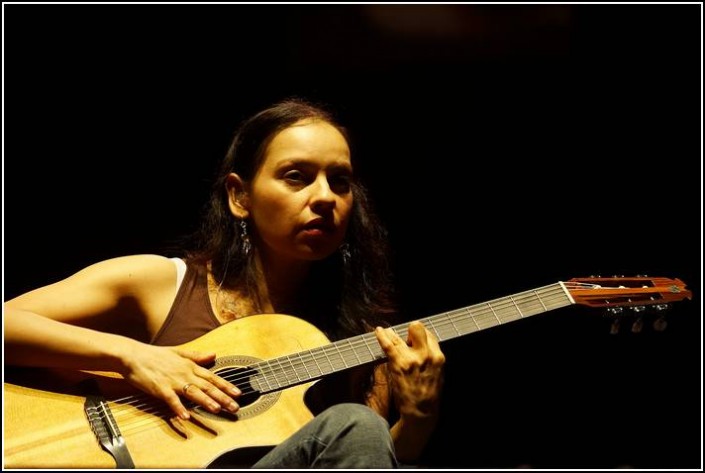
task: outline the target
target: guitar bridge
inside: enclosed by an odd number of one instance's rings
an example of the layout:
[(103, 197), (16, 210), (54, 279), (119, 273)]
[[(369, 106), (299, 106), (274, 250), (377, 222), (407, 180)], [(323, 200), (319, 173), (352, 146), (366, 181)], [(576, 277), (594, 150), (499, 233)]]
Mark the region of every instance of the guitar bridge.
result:
[(113, 416), (110, 408), (103, 396), (96, 394), (87, 395), (84, 405), (84, 411), (87, 417), (89, 423), (100, 444), (106, 451), (112, 455), (116, 462), (116, 467), (120, 469), (127, 468), (135, 468), (135, 466), (123, 437)]

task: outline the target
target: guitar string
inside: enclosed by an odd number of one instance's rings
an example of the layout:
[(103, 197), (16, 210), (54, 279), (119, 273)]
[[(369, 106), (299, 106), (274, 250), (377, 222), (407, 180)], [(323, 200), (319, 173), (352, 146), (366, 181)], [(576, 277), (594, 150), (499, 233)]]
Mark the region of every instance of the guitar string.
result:
[[(442, 334), (443, 330), (454, 324), (458, 314), (464, 315), (460, 321), (462, 328), (452, 327), (456, 330), (451, 335), (468, 333), (468, 321), (476, 325), (475, 329), (479, 330), (568, 305), (570, 299), (558, 284), (547, 289), (531, 291), (485, 303), (480, 305), (448, 312), (422, 321), (426, 323), (430, 329), (435, 330), (440, 342), (447, 338)], [(313, 356), (313, 351), (309, 350), (310, 355), (307, 360), (306, 354), (300, 355), (301, 362), (297, 365), (293, 364), (290, 357), (285, 357), (284, 365), (281, 369), (271, 366), (272, 362), (268, 362), (272, 376), (276, 379), (281, 372), (290, 372), (293, 366), (295, 375), (306, 370), (304, 378), (294, 380), (304, 382), (308, 379), (325, 373), (318, 365), (318, 373), (312, 377), (308, 368), (310, 360), (323, 359), (319, 356)], [(366, 334), (359, 337), (358, 342), (362, 341), (373, 357), (365, 361), (374, 361), (377, 355), (373, 353), (368, 341), (372, 340), (372, 346), (379, 350), (374, 334)], [(321, 347), (315, 350), (325, 356), (333, 371), (337, 371), (330, 361), (329, 352), (338, 346), (332, 345), (325, 347)], [(598, 286), (590, 284), (577, 283), (570, 285), (574, 288), (588, 288), (593, 289)], [(558, 295), (565, 301), (558, 304), (549, 301), (548, 297)], [(348, 342), (354, 348), (359, 348), (360, 344), (353, 342), (349, 338)], [(274, 359), (281, 366), (284, 358)], [(263, 373), (261, 377), (268, 383), (267, 374)], [(441, 320), (440, 326), (433, 326), (436, 320)], [(352, 354), (358, 357), (358, 351), (353, 349)], [(464, 317), (467, 312), (471, 313), (471, 318)], [(406, 329), (401, 329), (402, 334), (406, 336)], [(544, 292), (542, 301), (540, 292)], [(543, 303), (548, 303), (551, 307), (547, 307)], [(315, 367), (311, 366), (312, 371), (316, 371)]]
[[(431, 330), (435, 330), (440, 342), (446, 339), (440, 334), (439, 329), (446, 328), (449, 324), (453, 326), (453, 336), (469, 333), (505, 323), (511, 320), (515, 320), (569, 305), (570, 303), (565, 291), (560, 287), (560, 283), (557, 284), (502, 298), (482, 304), (459, 309), (420, 320), (426, 323)], [(374, 356), (369, 345), (368, 341), (372, 341), (377, 348), (376, 338), (369, 337), (370, 334), (363, 334), (355, 345), (350, 338), (348, 341), (349, 346), (346, 350), (348, 354), (342, 353), (338, 347), (336, 354), (353, 361), (353, 364), (358, 364), (348, 355), (352, 351), (358, 363), (361, 361), (356, 351), (360, 346), (359, 342), (363, 342), (373, 356), (369, 361), (374, 361)], [(303, 366), (309, 379), (297, 378), (293, 383), (286, 378), (286, 384), (277, 388), (285, 387), (291, 385), (312, 380), (316, 377), (324, 374), (319, 366), (319, 375), (312, 376), (306, 367), (306, 365), (311, 359), (316, 360), (313, 350), (309, 350), (307, 354), (303, 354), (298, 357), (300, 361), (298, 365)], [(578, 283), (569, 283), (563, 283), (568, 287), (573, 289), (582, 288), (593, 289), (600, 286), (594, 284)], [(528, 310), (524, 302), (528, 299), (537, 301), (543, 306), (537, 311)], [(290, 372), (291, 370), (289, 366), (282, 365), (280, 360), (278, 368), (272, 369), (270, 365), (270, 370), (276, 379), (278, 372)], [(237, 375), (247, 374), (239, 379), (246, 379), (250, 377), (244, 368), (229, 368), (223, 371), (235, 371)], [(477, 322), (483, 319), (488, 319), (492, 321), (488, 326), (481, 328)], [(475, 326), (473, 330), (467, 330), (468, 313)], [(560, 302), (551, 302), (549, 298), (556, 299), (555, 291), (559, 289)], [(402, 336), (407, 330), (401, 326), (394, 327)], [(295, 373), (298, 368), (291, 362), (291, 356), (286, 356), (290, 366), (294, 368)], [(461, 330), (452, 317), (456, 318), (462, 314), (460, 321)], [(507, 312), (506, 307), (501, 307), (505, 303), (512, 309), (508, 311), (511, 316), (506, 317)], [(519, 308), (521, 303), (527, 314), (523, 314)], [(262, 392), (259, 390), (244, 391), (245, 394), (257, 392)], [(488, 310), (484, 308), (485, 304), (491, 309), (492, 315), (490, 316)], [(483, 306), (483, 313), (477, 311), (478, 306)], [(255, 373), (261, 370), (254, 369), (250, 369), (250, 373)], [(155, 399), (145, 395), (140, 396), (155, 401)], [(539, 292), (544, 292), (544, 300), (541, 299)], [(330, 349), (330, 345), (322, 348), (323, 350)], [(344, 361), (343, 369), (347, 367), (347, 362)], [(237, 379), (231, 379), (237, 384)], [(159, 417), (169, 417), (164, 414)], [(327, 354), (323, 351), (327, 358), (330, 360)], [(229, 377), (221, 373), (226, 379)], [(437, 323), (436, 322), (434, 327), (434, 321), (442, 321)], [(493, 319), (496, 319), (498, 323), (495, 323)], [(315, 351), (321, 352), (320, 348)], [(470, 311), (474, 309), (474, 314)], [(337, 367), (332, 370), (337, 371)], [(189, 404), (196, 406), (192, 402)], [(517, 311), (520, 315), (517, 317)]]
[[(489, 320), (493, 322), (482, 328), (487, 328), (516, 319), (522, 318), (522, 315), (517, 317), (514, 302), (518, 304), (522, 304), (524, 299), (530, 298), (527, 296), (505, 301), (506, 305), (512, 308), (510, 312), (514, 315), (510, 317), (505, 316), (507, 309), (500, 304), (490, 302), (487, 309), (483, 307), (480, 312), (476, 309), (474, 314), (470, 313), (468, 319), (468, 314), (474, 306), (455, 310), (425, 319), (420, 320), (431, 326), (430, 329), (435, 329), (440, 342), (446, 338), (440, 334), (440, 329), (444, 328), (449, 325), (454, 326), (456, 334), (470, 333), (470, 331), (466, 331), (468, 325), (475, 325), (480, 329), (478, 321)], [(357, 340), (344, 350), (347, 353), (341, 353), (339, 347), (335, 346), (341, 343), (336, 343), (317, 348), (316, 351), (336, 351), (335, 355), (342, 355), (342, 358), (353, 359), (348, 355), (364, 344), (366, 346), (369, 344), (367, 339), (372, 340), (376, 343), (376, 339), (372, 333), (368, 333), (352, 338)], [(242, 367), (236, 368), (227, 368), (218, 373), (220, 376), (235, 382), (247, 379), (250, 375), (260, 370), (253, 369), (244, 372)], [(271, 365), (272, 361), (277, 361), (282, 358), (287, 358), (289, 365), (283, 365), (279, 362), (279, 367), (269, 367), (269, 371), (276, 373), (280, 371), (290, 371), (292, 366), (291, 356), (280, 357), (280, 358), (259, 363), (258, 366), (264, 363)], [(306, 362), (305, 356), (309, 355), (309, 358), (315, 358), (312, 354), (312, 350), (308, 350), (304, 355), (303, 351), (299, 357), (304, 362)], [(406, 335), (407, 328), (394, 327), (400, 335)], [(238, 375), (243, 375), (239, 378), (233, 378), (225, 373), (236, 371)], [(459, 331), (456, 321), (460, 315), (460, 321), (463, 326)], [(503, 317), (495, 324), (493, 320), (497, 320), (496, 315)], [(125, 401), (129, 398), (115, 400), (119, 402)], [(443, 322), (433, 322), (437, 319), (439, 320), (443, 319)], [(348, 368), (345, 364), (341, 369)], [(545, 311), (542, 307), (539, 313)], [(473, 324), (468, 324), (469, 319)], [(532, 293), (531, 298), (536, 297)], [(327, 356), (329, 354), (323, 353)]]
[[(494, 309), (491, 317), (488, 310), (483, 308), (484, 312), (477, 312), (474, 314), (470, 313), (476, 327), (472, 330), (468, 330), (466, 334), (472, 331), (481, 330), (477, 321), (484, 318), (492, 320), (492, 323), (485, 328), (497, 325), (492, 319), (495, 318), (498, 323), (505, 323), (511, 320), (515, 320), (533, 315), (557, 308), (564, 307), (570, 304), (564, 291), (560, 291), (560, 301), (555, 303), (556, 294), (551, 294), (545, 290), (544, 301), (539, 297), (538, 293), (541, 289), (505, 298), (500, 299), (496, 301), (491, 301), (487, 304), (490, 309)], [(441, 342), (443, 337), (439, 332), (439, 328), (443, 328), (449, 324), (453, 325), (456, 334), (467, 331), (467, 314), (472, 309), (477, 309), (476, 305), (471, 307), (460, 309), (429, 318), (426, 322), (430, 327), (430, 329), (435, 330)], [(542, 304), (542, 308), (535, 312), (531, 311), (533, 313), (522, 314), (519, 308), (519, 304), (523, 304), (526, 299), (536, 299)], [(464, 316), (459, 321), (462, 325), (466, 325), (460, 331), (457, 325), (452, 318), (458, 316), (459, 314)], [(349, 344), (358, 362), (360, 362), (359, 356), (355, 353), (355, 349), (359, 348), (360, 344), (355, 345), (351, 341)], [(282, 370), (286, 372), (290, 371), (289, 367), (280, 365), (280, 369), (269, 370), (275, 373)], [(513, 309), (509, 311), (512, 316), (506, 317), (506, 307), (502, 307), (503, 302)], [(247, 372), (240, 368), (230, 369), (225, 370), (229, 371), (235, 370), (240, 375)], [(299, 358), (303, 364), (308, 363), (307, 358), (303, 356)], [(366, 347), (369, 351), (368, 341), (363, 338), (357, 342), (363, 341), (366, 345)], [(287, 357), (290, 364), (296, 372), (297, 368), (291, 362), (291, 358)], [(309, 350), (309, 359), (314, 359), (312, 350)], [(295, 382), (305, 382), (306, 380), (302, 380), (298, 377)], [(338, 350), (338, 354), (346, 358), (346, 355)], [(442, 320), (434, 326), (433, 320)], [(589, 286), (582, 285), (578, 287), (596, 287), (591, 285)], [(323, 376), (323, 370), (319, 369), (319, 374)], [(446, 316), (447, 321), (443, 321), (442, 316)], [(306, 369), (308, 377), (311, 373)], [(348, 354), (347, 359), (353, 360)], [(376, 344), (376, 339), (370, 338)], [(528, 310), (524, 303), (524, 310)], [(257, 370), (250, 370), (250, 372), (257, 372)], [(520, 312), (518, 318), (516, 312)], [(252, 390), (251, 392), (257, 392), (257, 390)], [(402, 329), (400, 332), (407, 331)], [(287, 383), (290, 382), (287, 377)], [(249, 393), (246, 389), (244, 392)], [(550, 299), (554, 299), (553, 303)], [(249, 377), (247, 376), (241, 379)], [(161, 417), (167, 417), (166, 415)]]
[[(535, 312), (536, 308), (526, 307), (526, 300), (536, 300), (536, 294), (530, 293), (486, 303), (487, 307), (479, 307), (473, 306), (444, 313), (421, 320), (428, 326), (429, 330), (435, 331), (439, 341), (444, 341), (448, 336), (445, 329), (450, 328), (453, 336), (461, 335), (511, 321), (548, 310), (542, 305), (536, 304), (539, 310)], [(294, 361), (299, 361), (298, 365), (294, 365), (291, 355), (259, 363), (269, 365), (268, 370), (276, 379), (281, 372), (291, 372), (292, 366), (295, 373), (306, 371), (306, 377), (302, 379), (296, 379), (296, 383), (323, 374), (323, 370), (319, 368), (317, 374), (313, 377), (307, 369), (308, 362), (322, 357), (314, 355), (314, 350), (325, 356), (327, 360), (338, 357), (345, 359), (359, 362), (359, 348), (364, 346), (372, 357), (365, 360), (367, 362), (374, 361), (377, 356), (383, 356), (375, 337), (374, 333), (367, 333), (339, 342), (314, 349), (294, 356)], [(392, 327), (402, 336), (408, 336), (407, 324)], [(233, 382), (248, 378), (255, 370), (244, 372), (240, 369), (239, 375), (244, 375), (241, 379), (232, 378)], [(516, 315), (518, 307), (522, 307), (528, 313)], [(343, 348), (345, 353), (341, 353), (341, 342), (350, 346)], [(559, 288), (552, 288), (555, 294), (556, 290), (560, 290), (562, 296), (564, 292)], [(513, 317), (506, 316), (508, 308)], [(468, 326), (474, 325), (476, 329), (468, 330)], [(337, 371), (333, 364), (329, 363), (333, 371)], [(552, 295), (546, 292), (546, 298)], [(279, 366), (271, 366), (276, 362)], [(568, 301), (562, 305), (569, 305)], [(484, 324), (489, 320), (491, 324)], [(372, 351), (373, 347), (377, 352)]]
[[(421, 319), (430, 329), (435, 331), (439, 341), (445, 340), (444, 330), (453, 327), (452, 336), (463, 334), (483, 329), (565, 306), (571, 303), (567, 295), (560, 285), (523, 293), (482, 304), (452, 311), (425, 319)], [(352, 350), (345, 349), (345, 353), (340, 353), (340, 342), (296, 355), (283, 357), (261, 363), (258, 366), (266, 364), (269, 369), (259, 375), (270, 387), (258, 390), (273, 391), (269, 376), (275, 380), (282, 379), (280, 374), (293, 372), (296, 377), (293, 384), (322, 376), (325, 372), (317, 362), (315, 367), (309, 361), (323, 360), (322, 354), (329, 363), (328, 372), (337, 371), (330, 360), (341, 354), (343, 360), (361, 361), (360, 354), (365, 358), (364, 362), (371, 362), (383, 355), (374, 334), (366, 334), (343, 341), (349, 345)], [(229, 378), (236, 384), (240, 381), (250, 377), (251, 373), (239, 368), (237, 374), (244, 375), (240, 378)], [(398, 326), (396, 331), (404, 336), (408, 335), (406, 327)], [(583, 287), (595, 288), (596, 285), (574, 284), (574, 288)], [(372, 357), (367, 359), (367, 354), (358, 350), (363, 345)], [(556, 303), (548, 298), (560, 296), (561, 302)], [(284, 378), (286, 385), (293, 383), (288, 376)], [(475, 328), (471, 330), (467, 328), (473, 324)], [(456, 323), (456, 319), (460, 324), (460, 329)], [(280, 366), (272, 365), (275, 361)], [(275, 389), (282, 387), (275, 384)], [(349, 365), (345, 363), (343, 369)], [(228, 379), (227, 374), (222, 375)], [(471, 317), (466, 317), (469, 312)]]
[[(569, 305), (570, 303), (564, 291), (560, 291), (556, 295), (554, 286), (552, 295), (549, 291), (544, 291), (543, 299), (540, 298), (538, 293), (540, 289), (486, 303), (490, 309), (494, 309), (493, 314), (489, 315), (489, 310), (483, 307), (483, 311), (472, 313), (470, 309), (477, 309), (477, 306), (472, 306), (433, 316), (425, 321), (429, 326), (429, 330), (435, 330), (440, 342), (444, 337), (439, 333), (439, 329), (447, 328), (447, 326), (453, 325), (454, 334), (468, 333), (498, 325), (494, 320), (500, 323), (505, 323), (511, 320), (515, 320)], [(358, 362), (360, 362), (359, 356), (354, 353), (356, 349), (360, 347), (360, 342), (365, 343), (368, 350), (369, 350), (368, 340), (362, 339), (358, 340), (357, 344), (350, 343), (347, 355), (338, 349), (337, 354), (354, 362), (353, 358), (348, 354), (352, 350)], [(526, 299), (535, 299), (543, 306), (538, 311), (531, 313), (523, 314), (517, 310), (522, 304), (525, 312), (527, 310)], [(308, 350), (308, 361), (304, 353), (300, 358), (300, 363), (306, 364), (312, 359), (316, 359), (312, 350)], [(289, 372), (290, 368), (280, 364), (279, 368), (271, 369), (275, 377), (279, 371)], [(486, 327), (480, 328), (477, 321), (484, 318), (493, 321)], [(236, 371), (237, 376), (248, 372), (242, 368), (229, 368), (223, 371)], [(468, 320), (472, 320), (475, 326), (472, 330), (467, 330)], [(286, 377), (287, 385), (308, 381), (297, 378), (295, 382), (291, 383)], [(149, 424), (162, 423), (155, 420), (152, 422), (142, 422), (141, 427), (145, 427)], [(287, 357), (291, 366), (295, 371), (298, 369), (291, 361), (290, 357)], [(258, 392), (258, 390), (244, 391), (244, 394)], [(377, 347), (376, 338), (369, 338)], [(169, 417), (169, 414), (163, 414), (158, 417), (164, 418)], [(453, 319), (462, 316), (458, 321), (461, 327)], [(507, 307), (502, 307), (503, 303), (511, 308), (507, 313)], [(260, 371), (256, 369), (250, 369), (251, 373)], [(323, 370), (319, 369), (319, 374), (323, 376)], [(434, 319), (441, 322), (433, 324)], [(250, 375), (240, 378), (245, 380)], [(310, 376), (310, 372), (306, 369), (307, 375)], [(221, 373), (227, 380), (228, 376)], [(231, 379), (237, 384), (236, 378)], [(369, 336), (371, 334), (365, 334), (363, 337)], [(407, 330), (401, 329), (400, 332), (404, 332)], [(555, 301), (557, 296), (560, 301)], [(469, 312), (471, 319), (467, 317)], [(325, 349), (331, 349), (328, 345)], [(399, 329), (401, 326), (393, 327)], [(189, 404), (195, 406), (194, 402)], [(162, 413), (166, 410), (162, 408)], [(424, 318), (420, 320), (424, 322)], [(155, 402), (154, 398), (150, 398)]]
[[(442, 342), (447, 337), (440, 334), (449, 327), (454, 336), (467, 334), (571, 304), (559, 282), (553, 285), (476, 305), (454, 310), (424, 319), (420, 319)], [(245, 368), (226, 368), (217, 374), (236, 385), (263, 371), (268, 371), (270, 374), (260, 374), (265, 378), (283, 379), (286, 386), (308, 381), (326, 374), (319, 366), (318, 373), (312, 376), (306, 365), (318, 357), (312, 349), (297, 356), (286, 356), (253, 365), (269, 365), (267, 369)], [(361, 360), (356, 351), (363, 345), (372, 357), (367, 362), (384, 357), (373, 333), (369, 333), (349, 339), (347, 345), (341, 349), (339, 342), (315, 349), (315, 351), (324, 354), (334, 372), (348, 367), (350, 362), (354, 365), (360, 364)], [(150, 396), (145, 393), (112, 401), (115, 406), (115, 415), (122, 414), (125, 409), (142, 408), (144, 413), (161, 411), (160, 418), (169, 417), (168, 410), (158, 407), (156, 402), (164, 406), (163, 402)], [(281, 377), (282, 373), (290, 373), (293, 367), (294, 373), (306, 372), (304, 379), (298, 377), (292, 382), (289, 376)], [(408, 329), (402, 325), (391, 327), (402, 336), (408, 336)], [(331, 358), (342, 358), (343, 365), (340, 369), (333, 366)], [(243, 395), (263, 391), (255, 389), (243, 389)], [(536, 307), (527, 307), (527, 301), (534, 301)], [(271, 367), (272, 361), (277, 361), (279, 366)], [(377, 355), (372, 351), (372, 347), (380, 351)], [(146, 403), (136, 404), (142, 400), (150, 400)], [(288, 359), (282, 366), (282, 358)], [(484, 327), (486, 321), (492, 322)], [(275, 390), (282, 387), (277, 385)], [(560, 301), (554, 302), (557, 297)]]
[[(496, 303), (473, 313), (467, 309), (460, 309), (423, 320), (430, 330), (435, 331), (440, 342), (447, 338), (442, 334), (450, 328), (454, 336), (469, 332), (468, 327), (475, 325), (472, 331), (481, 330), (480, 325), (492, 326), (533, 314), (527, 314), (510, 317), (505, 316), (507, 307), (511, 307), (511, 313), (516, 314), (515, 310), (522, 305), (525, 312), (533, 311), (531, 307), (527, 308), (525, 303), (527, 299), (534, 299), (534, 295), (522, 297), (516, 297), (512, 300), (501, 301), (500, 305)], [(264, 390), (271, 390), (271, 383), (269, 377), (280, 379), (280, 372), (291, 373), (293, 367), (294, 382), (304, 381), (308, 378), (316, 377), (324, 373), (323, 369), (312, 366), (308, 361), (323, 357), (314, 355), (312, 350), (293, 358), (289, 357), (283, 357), (267, 362), (269, 371), (259, 376), (263, 380), (262, 384), (267, 383), (270, 389), (263, 385)], [(344, 348), (343, 359), (361, 362), (360, 355), (364, 356), (364, 362), (373, 361), (377, 358), (383, 356), (374, 334), (365, 334), (342, 342), (349, 344), (351, 349)], [(333, 371), (337, 370), (330, 361), (331, 357), (337, 357), (341, 344), (337, 343), (330, 346), (316, 348), (316, 352), (323, 355), (329, 360), (329, 364)], [(407, 328), (396, 327), (397, 332), (403, 337), (408, 335)], [(465, 320), (469, 311), (471, 316), (470, 323)], [(368, 353), (358, 351), (362, 347), (366, 348)], [(545, 307), (540, 307), (538, 312), (543, 312)], [(284, 377), (286, 383), (290, 381), (289, 377)], [(298, 378), (299, 373), (303, 374), (303, 379)], [(491, 324), (484, 324), (489, 320)], [(502, 318), (496, 318), (499, 314)], [(461, 326), (456, 323), (457, 319)]]

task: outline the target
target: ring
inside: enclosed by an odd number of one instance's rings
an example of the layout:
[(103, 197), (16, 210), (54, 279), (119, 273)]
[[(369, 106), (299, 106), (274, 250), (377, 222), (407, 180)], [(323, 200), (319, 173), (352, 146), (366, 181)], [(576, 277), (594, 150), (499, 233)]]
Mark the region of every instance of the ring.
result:
[(188, 390), (192, 385), (192, 383), (187, 383), (182, 387), (182, 391), (186, 396)]

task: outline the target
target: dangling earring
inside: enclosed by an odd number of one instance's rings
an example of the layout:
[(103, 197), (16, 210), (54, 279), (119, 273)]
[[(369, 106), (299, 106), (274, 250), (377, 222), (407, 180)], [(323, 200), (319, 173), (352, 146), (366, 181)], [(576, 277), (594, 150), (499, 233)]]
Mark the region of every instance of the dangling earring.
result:
[(346, 265), (350, 262), (351, 256), (350, 248), (349, 243), (345, 242), (339, 248), (343, 262)]
[(243, 219), (239, 222), (240, 228), (240, 237), (242, 241), (242, 249), (245, 256), (249, 256), (251, 249), (251, 243), (250, 238), (248, 234), (247, 227), (247, 221)]

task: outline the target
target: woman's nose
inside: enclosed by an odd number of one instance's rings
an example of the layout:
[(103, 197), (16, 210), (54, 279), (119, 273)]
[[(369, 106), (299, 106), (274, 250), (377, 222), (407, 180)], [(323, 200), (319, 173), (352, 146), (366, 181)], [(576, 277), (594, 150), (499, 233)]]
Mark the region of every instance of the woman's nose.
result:
[(312, 186), (311, 204), (319, 207), (323, 206), (324, 208), (334, 206), (335, 202), (335, 194), (329, 185), (328, 180), (324, 178), (321, 178), (316, 180)]

